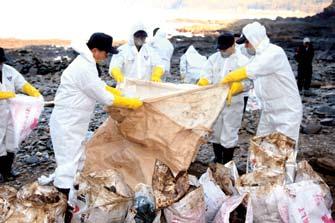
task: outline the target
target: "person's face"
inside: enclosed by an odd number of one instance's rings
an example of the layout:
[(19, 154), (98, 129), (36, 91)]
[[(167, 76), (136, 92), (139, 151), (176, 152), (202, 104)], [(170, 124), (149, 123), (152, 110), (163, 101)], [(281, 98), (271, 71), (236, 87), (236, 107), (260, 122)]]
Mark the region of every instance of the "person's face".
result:
[(235, 53), (235, 44), (232, 45), (232, 46), (224, 50), (220, 50), (220, 53), (223, 58), (226, 58), (230, 56)]
[(139, 47), (143, 46), (146, 40), (146, 37), (140, 37), (142, 36), (138, 37), (135, 37), (134, 35), (134, 42), (135, 46)]
[(106, 59), (107, 59), (108, 55), (109, 54), (105, 51), (100, 50), (96, 48), (94, 48), (91, 50), (94, 58), (96, 62), (96, 63), (100, 63)]
[(255, 50), (255, 49), (251, 43), (247, 40), (245, 43), (245, 48)]
[(305, 47), (308, 47), (309, 46), (309, 42), (305, 42), (303, 43)]

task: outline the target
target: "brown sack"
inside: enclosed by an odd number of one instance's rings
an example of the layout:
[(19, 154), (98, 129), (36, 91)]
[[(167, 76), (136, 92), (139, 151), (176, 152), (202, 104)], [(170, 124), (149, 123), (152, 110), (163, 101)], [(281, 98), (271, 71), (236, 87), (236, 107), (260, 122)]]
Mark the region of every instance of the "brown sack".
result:
[(133, 204), (134, 193), (125, 182), (121, 174), (114, 170), (107, 170), (99, 172), (93, 172), (87, 175), (80, 175), (77, 181), (79, 189), (77, 192), (78, 199), (76, 205), (78, 209), (74, 214), (72, 222), (76, 223), (77, 222), (122, 223), (124, 222), (128, 211)]
[[(160, 160), (170, 168), (175, 177), (179, 172), (187, 170), (190, 164), (197, 154), (200, 144), (204, 143), (203, 139), (210, 131), (212, 125), (219, 114), (224, 104), (228, 88), (220, 86), (210, 86), (201, 88), (182, 90), (179, 85), (147, 82), (141, 81), (136, 88), (138, 94), (141, 98), (141, 92), (146, 92), (144, 96), (144, 105), (140, 108), (134, 111), (123, 109), (107, 108), (111, 116), (96, 132), (92, 138), (87, 144), (86, 159), (84, 168), (84, 172), (90, 172), (99, 170), (116, 169), (121, 172), (128, 184), (133, 188), (139, 183), (151, 184), (156, 159)], [(147, 92), (154, 92), (160, 97), (148, 98)], [(158, 94), (161, 90), (165, 94)]]
[(189, 182), (188, 174), (186, 172), (182, 172), (175, 177), (172, 174), (168, 166), (161, 162), (162, 161), (156, 160), (155, 168), (152, 181), (152, 185), (155, 197), (156, 208), (159, 209), (172, 205), (173, 203), (177, 201), (184, 196), (190, 187)]
[(18, 223), (16, 222), (25, 223), (37, 222), (50, 223), (59, 223), (63, 222), (64, 214), (67, 204), (65, 196), (59, 192), (55, 187), (49, 186), (40, 186), (36, 181), (35, 183), (24, 185), (18, 192), (16, 196), (16, 200), (14, 202), (15, 210), (13, 214), (7, 219), (6, 223)]

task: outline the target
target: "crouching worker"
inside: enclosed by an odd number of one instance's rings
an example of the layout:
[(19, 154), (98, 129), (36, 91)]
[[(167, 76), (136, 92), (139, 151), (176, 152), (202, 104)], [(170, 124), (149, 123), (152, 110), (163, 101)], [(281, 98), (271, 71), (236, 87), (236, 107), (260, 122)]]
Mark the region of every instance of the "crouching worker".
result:
[[(61, 82), (58, 88), (55, 98), (55, 106), (51, 115), (50, 122), (50, 132), (57, 166), (55, 172), (54, 186), (68, 197), (69, 192), (73, 185), (75, 175), (82, 167), (85, 150), (83, 144), (90, 120), (97, 102), (107, 105), (135, 109), (141, 106), (142, 102), (139, 99), (122, 97), (120, 92), (109, 86), (103, 81), (98, 76), (97, 64), (106, 59), (109, 53), (113, 54), (117, 53), (116, 49), (112, 47), (113, 38), (103, 33), (94, 33), (90, 38), (86, 45), (84, 44), (72, 45), (73, 49), (79, 54), (75, 59), (64, 71), (61, 77)], [(65, 222), (70, 222), (72, 215), (68, 208), (65, 217)]]
[[(213, 127), (214, 132), (210, 141), (213, 143), (213, 148), (215, 156), (215, 162), (224, 164), (232, 160), (235, 148), (236, 148), (238, 140), (238, 132), (241, 124), (243, 113), (244, 101), (242, 92), (249, 89), (252, 81), (245, 81), (244, 83), (240, 82), (235, 82), (231, 84), (226, 103), (223, 108)], [(201, 77), (197, 85), (204, 86), (211, 84), (218, 84), (223, 77), (233, 70), (246, 64), (248, 60), (245, 56), (241, 54), (239, 50), (235, 50), (234, 34), (228, 32), (224, 32), (218, 37), (217, 44), (218, 52), (210, 56), (203, 69)]]
[(12, 171), (12, 166), (16, 153), (18, 149), (14, 144), (14, 135), (13, 122), (9, 107), (9, 99), (15, 97), (15, 92), (18, 91), (22, 92), (30, 96), (37, 97), (41, 96), (38, 90), (28, 83), (24, 78), (17, 70), (3, 62), (6, 62), (6, 57), (3, 48), (0, 48), (0, 175), (0, 182), (3, 182), (15, 180), (15, 175)]

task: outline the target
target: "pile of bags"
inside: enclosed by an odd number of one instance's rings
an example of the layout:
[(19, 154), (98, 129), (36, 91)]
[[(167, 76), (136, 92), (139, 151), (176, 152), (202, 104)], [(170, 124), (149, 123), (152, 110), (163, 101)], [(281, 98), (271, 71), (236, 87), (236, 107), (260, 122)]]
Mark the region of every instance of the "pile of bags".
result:
[[(101, 174), (95, 173), (80, 178), (78, 200), (84, 199), (87, 203), (79, 208), (81, 215), (76, 222), (89, 222), (87, 216), (106, 216), (97, 220), (101, 222), (125, 222), (129, 223), (148, 222), (165, 222), (169, 223), (178, 222), (182, 223), (191, 222), (199, 223), (212, 222), (217, 223), (242, 222), (246, 223), (259, 222), (281, 222), (288, 223), (295, 222), (299, 223), (310, 222), (333, 222), (330, 210), (332, 203), (332, 198), (328, 186), (306, 161), (302, 161), (293, 166), (293, 171), (286, 166), (295, 163), (295, 144), (291, 139), (280, 133), (274, 133), (263, 137), (253, 137), (249, 151), (249, 172), (239, 177), (234, 161), (232, 161), (224, 165), (216, 163), (210, 165), (207, 170), (199, 179), (182, 171), (175, 175), (168, 165), (157, 159), (155, 163), (150, 185), (142, 183), (138, 183), (133, 191), (117, 171), (104, 171), (109, 174), (109, 180), (101, 181)], [(93, 195), (91, 191), (96, 191), (96, 194), (100, 194), (100, 202), (98, 206), (95, 198), (87, 198)], [(108, 199), (105, 193), (112, 197), (118, 195), (118, 199)], [(93, 189), (87, 190), (88, 184)], [(84, 217), (82, 213), (87, 213)]]

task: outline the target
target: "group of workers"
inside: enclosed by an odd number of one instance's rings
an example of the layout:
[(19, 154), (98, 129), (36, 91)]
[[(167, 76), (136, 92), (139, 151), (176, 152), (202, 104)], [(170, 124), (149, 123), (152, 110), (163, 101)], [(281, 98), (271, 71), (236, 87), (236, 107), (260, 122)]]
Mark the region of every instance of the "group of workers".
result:
[[(113, 54), (110, 64), (109, 72), (116, 82), (121, 83), (127, 78), (161, 82), (165, 74), (169, 73), (171, 57), (173, 53), (173, 46), (167, 38), (163, 30), (155, 28), (153, 40), (147, 44), (148, 33), (143, 25), (137, 25), (132, 28), (128, 42), (117, 49), (112, 47), (113, 37), (103, 33), (94, 33), (86, 44), (73, 44), (72, 48), (79, 54), (69, 66), (63, 71), (58, 89), (54, 101), (55, 105), (50, 118), (50, 132), (57, 165), (55, 172), (54, 184), (60, 191), (68, 196), (70, 190), (73, 186), (75, 174), (82, 168), (85, 152), (83, 143), (96, 102), (106, 105), (135, 109), (141, 107), (142, 103), (139, 99), (124, 97), (120, 91), (108, 85), (100, 79), (98, 71), (99, 63), (107, 58), (109, 54)], [(218, 51), (207, 59), (201, 56), (192, 62), (196, 65), (204, 63), (196, 77), (185, 77), (187, 58), (196, 53), (194, 48), (190, 47), (180, 60), (181, 76), (201, 86), (216, 84), (229, 86), (227, 101), (213, 127), (214, 131), (211, 138), (216, 162), (225, 163), (232, 159), (238, 140), (238, 132), (240, 128), (243, 114), (244, 102), (243, 94), (253, 87), (262, 105), (261, 115), (256, 135), (265, 135), (274, 132), (280, 132), (292, 138), (298, 143), (300, 125), (302, 117), (302, 105), (296, 81), (287, 57), (283, 49), (271, 43), (266, 33), (265, 27), (256, 21), (244, 27), (238, 39), (231, 32), (224, 32), (218, 37), (216, 47)], [(15, 92), (20, 91), (34, 97), (41, 97), (40, 93), (31, 85), (13, 68), (5, 64), (6, 58), (2, 47), (0, 53), (0, 105), (1, 109), (0, 124), (0, 172), (4, 181), (13, 180), (11, 168), (17, 149), (12, 147), (12, 136), (13, 131), (8, 99), (15, 97)]]

